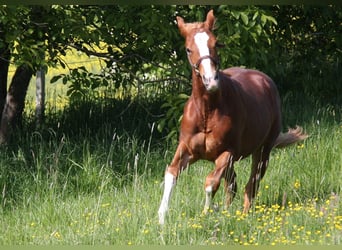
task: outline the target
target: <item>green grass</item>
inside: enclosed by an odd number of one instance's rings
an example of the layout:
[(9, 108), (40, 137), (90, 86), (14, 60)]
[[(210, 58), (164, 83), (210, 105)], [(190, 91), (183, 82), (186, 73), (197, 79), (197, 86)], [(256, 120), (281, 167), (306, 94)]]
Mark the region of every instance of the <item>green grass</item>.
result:
[(201, 213), (204, 203), (204, 179), (214, 166), (210, 163), (201, 161), (189, 167), (180, 177), (172, 197), (165, 227), (158, 226), (157, 212), (163, 189), (162, 185), (164, 169), (172, 158), (175, 146), (166, 142), (156, 130), (154, 122), (158, 119), (160, 105), (142, 101), (134, 102), (122, 115), (118, 115), (131, 102), (127, 101), (113, 101), (104, 105), (100, 102), (84, 103), (66, 108), (65, 112), (48, 116), (47, 123), (41, 130), (33, 132), (31, 123), (24, 124), (23, 131), (17, 134), (12, 145), (1, 149), (0, 162), (0, 245), (12, 244), (67, 245), (83, 244), (154, 245), (294, 245), (306, 245), (341, 244), (342, 226), (341, 184), (342, 168), (342, 135), (341, 108), (333, 105), (303, 104), (303, 99), (288, 97), (284, 104), (284, 123), (292, 126), (297, 123), (303, 125), (310, 136), (304, 143), (284, 149), (273, 151), (268, 169), (260, 187), (260, 191), (254, 206), (248, 215), (242, 215), (243, 189), (250, 174), (250, 158), (236, 163), (238, 179), (238, 193), (231, 207), (226, 211), (222, 208), (224, 194), (221, 188), (215, 197), (213, 209), (205, 217)]

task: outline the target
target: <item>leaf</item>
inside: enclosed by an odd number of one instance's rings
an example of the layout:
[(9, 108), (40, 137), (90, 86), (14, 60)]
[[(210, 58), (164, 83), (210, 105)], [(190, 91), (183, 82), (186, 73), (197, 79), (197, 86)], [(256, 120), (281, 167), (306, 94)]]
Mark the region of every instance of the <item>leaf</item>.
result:
[(57, 75), (52, 77), (50, 81), (50, 83), (54, 83), (58, 81), (59, 79), (63, 77), (63, 73), (62, 75)]
[(261, 17), (261, 24), (263, 27), (266, 23), (267, 22), (266, 15), (262, 14)]
[(271, 22), (276, 25), (277, 25), (277, 22), (275, 18), (271, 16), (267, 16), (267, 20)]
[(64, 63), (63, 61), (62, 63), (61, 59), (59, 62), (63, 69), (67, 68), (66, 67)]
[(258, 17), (259, 13), (260, 12), (256, 11), (253, 16), (252, 19), (253, 20), (254, 20)]
[(165, 126), (166, 121), (164, 118), (162, 121), (161, 119), (159, 123), (158, 121), (157, 130), (160, 132), (162, 132)]
[(247, 25), (248, 23), (248, 16), (243, 12), (241, 12), (240, 16), (244, 24)]
[(67, 83), (68, 79), (65, 75), (62, 80), (63, 84), (65, 85)]
[(189, 97), (189, 95), (182, 93), (177, 96), (177, 97), (181, 99), (188, 99)]
[(235, 10), (232, 10), (231, 12), (232, 16), (236, 19), (239, 19), (241, 13)]

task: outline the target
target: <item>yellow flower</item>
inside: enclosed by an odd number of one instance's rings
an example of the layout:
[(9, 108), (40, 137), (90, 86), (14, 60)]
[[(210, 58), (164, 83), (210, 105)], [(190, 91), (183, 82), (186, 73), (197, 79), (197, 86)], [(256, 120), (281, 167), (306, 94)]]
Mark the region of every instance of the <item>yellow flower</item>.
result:
[(297, 189), (299, 189), (301, 185), (298, 179), (297, 179), (294, 184), (294, 188)]
[(57, 239), (61, 239), (62, 238), (61, 234), (57, 231), (54, 232), (50, 235), (54, 237)]
[(105, 203), (100, 206), (103, 208), (111, 206), (110, 205), (110, 203)]

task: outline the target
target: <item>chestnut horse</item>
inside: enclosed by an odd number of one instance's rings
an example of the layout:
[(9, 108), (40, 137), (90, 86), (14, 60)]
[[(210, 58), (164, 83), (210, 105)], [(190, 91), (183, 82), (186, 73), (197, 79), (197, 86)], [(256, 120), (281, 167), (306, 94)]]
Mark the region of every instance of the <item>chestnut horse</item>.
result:
[(225, 182), (226, 201), (225, 206), (229, 206), (233, 199), (237, 190), (236, 175), (234, 168), (234, 162), (252, 154), (252, 165), (251, 174), (244, 193), (244, 212), (247, 213), (257, 192), (259, 184), (265, 173), (268, 163), (270, 153), (273, 147), (283, 147), (304, 139), (308, 136), (303, 134), (301, 128), (291, 129), (286, 133), (281, 133), (281, 121), (280, 100), (278, 92), (272, 79), (265, 74), (256, 70), (244, 69), (235, 67), (219, 71), (219, 60), (216, 50), (218, 43), (212, 32), (215, 21), (212, 9), (207, 15), (205, 22), (185, 23), (182, 17), (177, 17), (177, 22), (180, 33), (185, 39), (186, 52), (192, 69), (192, 93), (184, 108), (180, 131), (179, 143), (172, 161), (165, 171), (164, 192), (159, 210), (159, 223), (164, 225), (165, 215), (167, 211), (172, 190), (180, 173), (190, 164), (201, 158), (215, 163), (215, 169), (206, 177), (205, 186), (206, 199), (204, 209), (204, 213), (209, 209), (211, 201), (219, 187), (222, 177)]

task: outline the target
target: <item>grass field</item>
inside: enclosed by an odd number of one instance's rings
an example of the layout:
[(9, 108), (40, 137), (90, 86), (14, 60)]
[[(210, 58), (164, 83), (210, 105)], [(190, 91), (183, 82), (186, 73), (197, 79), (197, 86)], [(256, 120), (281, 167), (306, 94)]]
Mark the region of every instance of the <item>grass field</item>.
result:
[(204, 179), (213, 167), (211, 163), (200, 161), (188, 168), (180, 177), (173, 194), (165, 227), (158, 226), (157, 212), (161, 198), (164, 169), (171, 159), (176, 145), (169, 143), (157, 132), (155, 123), (160, 112), (158, 103), (143, 101), (133, 103), (124, 114), (118, 116), (130, 101), (115, 101), (105, 104), (98, 102), (72, 107), (65, 107), (64, 112), (57, 115), (51, 113), (42, 130), (31, 132), (30, 124), (24, 126), (23, 131), (16, 135), (17, 143), (1, 149), (0, 162), (0, 245), (14, 244), (63, 245), (94, 244), (109, 245), (326, 245), (341, 244), (342, 228), (342, 181), (342, 108), (336, 105), (317, 103), (313, 99), (289, 95), (283, 97), (284, 126), (302, 125), (310, 136), (304, 143), (280, 150), (274, 150), (271, 156), (269, 168), (262, 182), (255, 205), (247, 215), (242, 214), (243, 190), (250, 172), (250, 158), (237, 163), (238, 193), (231, 208), (223, 210), (224, 193), (221, 188), (215, 197), (213, 209), (206, 215), (201, 214), (204, 203)]

